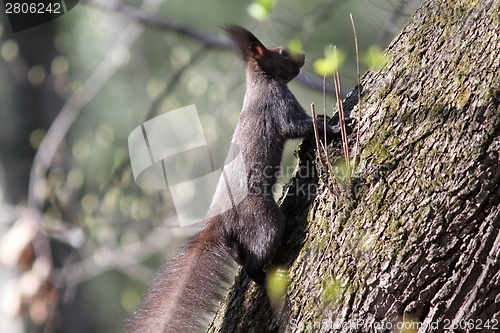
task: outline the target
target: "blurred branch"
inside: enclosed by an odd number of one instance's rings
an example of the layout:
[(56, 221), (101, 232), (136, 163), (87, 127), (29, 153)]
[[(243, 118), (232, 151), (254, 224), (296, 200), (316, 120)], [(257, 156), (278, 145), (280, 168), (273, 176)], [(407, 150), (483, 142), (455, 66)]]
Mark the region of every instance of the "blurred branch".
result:
[(139, 22), (145, 25), (163, 30), (172, 31), (197, 40), (208, 46), (228, 49), (232, 48), (229, 40), (218, 37), (214, 35), (202, 32), (179, 22), (174, 21), (161, 16), (146, 12), (137, 8), (117, 1), (103, 0), (82, 0), (85, 2), (95, 5), (121, 13), (122, 13)]
[(334, 0), (325, 3), (321, 3), (307, 15), (312, 15), (312, 21), (317, 25), (325, 21), (333, 15), (332, 13), (336, 7), (338, 7), (345, 2), (347, 1), (345, 0)]
[(199, 59), (207, 54), (206, 50), (209, 45), (205, 44), (200, 48), (191, 56), (189, 61), (174, 72), (170, 78), (165, 88), (161, 94), (153, 100), (145, 116), (143, 121), (150, 120), (154, 116), (156, 109), (161, 101), (168, 97), (172, 93), (179, 82), (179, 80), (184, 72), (195, 64)]
[[(152, 230), (149, 235), (139, 242), (112, 248), (101, 248), (97, 251), (91, 250), (92, 255), (74, 263), (69, 263), (61, 269), (52, 269), (49, 280), (55, 286), (62, 289), (71, 286), (76, 286), (82, 282), (93, 278), (107, 271), (114, 269), (122, 270), (126, 274), (149, 285), (155, 272), (140, 263), (157, 253), (164, 245), (179, 237), (187, 237), (193, 234), (197, 227), (166, 228), (165, 225), (178, 225), (177, 219), (173, 217), (168, 219), (161, 225)], [(1, 219), (0, 223), (11, 223), (20, 220), (31, 225), (35, 233), (35, 241), (39, 234), (38, 227), (39, 223), (44, 220), (44, 216), (40, 214), (39, 210), (24, 206), (14, 206), (7, 203), (0, 202)], [(55, 239), (77, 249), (82, 244), (75, 244), (70, 235), (80, 228), (74, 228), (63, 231), (59, 236), (42, 234), (47, 238)], [(13, 260), (17, 258), (7, 258), (7, 256), (13, 256), (12, 252), (6, 252), (5, 246), (1, 247), (3, 259)], [(62, 221), (52, 221), (58, 225), (70, 225)]]
[[(171, 31), (183, 35), (201, 42), (206, 47), (211, 47), (225, 49), (233, 49), (228, 39), (200, 31), (187, 25), (158, 15), (152, 14), (136, 8), (132, 6), (115, 1), (105, 0), (81, 0), (84, 2), (95, 5), (124, 14), (137, 21), (145, 25), (162, 30)], [(294, 81), (297, 82), (310, 89), (323, 92), (322, 81), (316, 78), (306, 78), (302, 72)], [(332, 85), (327, 85), (326, 92), (334, 97), (335, 91)], [(342, 97), (344, 98), (348, 92), (343, 90)]]
[[(192, 66), (203, 56), (207, 54), (206, 52), (207, 46), (204, 45), (190, 57), (189, 62), (180, 67), (170, 78), (165, 88), (161, 94), (152, 101), (144, 117), (143, 122), (149, 120), (153, 117), (160, 102), (170, 95), (174, 90), (178, 83), (183, 73)], [(111, 175), (99, 190), (99, 198), (101, 200), (117, 179), (121, 177), (124, 171), (130, 168), (130, 157), (127, 155), (121, 160), (113, 170)]]
[(394, 36), (399, 33), (400, 29), (397, 25), (398, 20), (402, 17), (407, 17), (410, 15), (407, 13), (405, 13), (405, 8), (411, 6), (411, 3), (415, 0), (400, 0), (394, 9), (391, 15), (387, 21), (386, 21), (382, 27), (382, 30), (377, 39), (374, 45), (378, 45), (382, 49), (386, 48), (387, 44), (387, 40), (390, 40)]
[[(82, 86), (70, 96), (49, 129), (39, 148), (36, 153), (30, 173), (30, 177), (28, 199), (28, 205), (32, 208), (42, 209), (45, 198), (45, 190), (46, 184), (45, 173), (48, 169), (61, 143), (83, 107), (97, 94), (105, 83), (109, 80), (122, 64), (127, 52), (118, 52), (116, 51), (128, 50), (139, 38), (144, 30), (143, 26), (135, 22), (130, 22), (114, 43), (104, 59)], [(157, 0), (146, 0), (141, 8), (146, 8), (149, 10), (157, 10), (161, 1)]]
[[(322, 93), (325, 90), (326, 93), (330, 95), (335, 96), (335, 90), (332, 84), (327, 84), (324, 90), (323, 88), (323, 81), (316, 78), (311, 78), (306, 75), (302, 70), (301, 73), (295, 78), (293, 82), (297, 82), (304, 86)], [(349, 91), (343, 90), (342, 89), (341, 95), (341, 99), (345, 98), (348, 92)]]
[(0, 223), (11, 224), (24, 215), (34, 215), (39, 217), (41, 211), (34, 209), (27, 207), (19, 206), (15, 206), (6, 202), (0, 202)]
[[(148, 236), (138, 242), (109, 249), (105, 248), (101, 248), (97, 251), (93, 251), (93, 254), (79, 262), (73, 264), (66, 267), (55, 276), (56, 282), (64, 284), (68, 283), (75, 285), (92, 278), (112, 269), (119, 269), (136, 279), (141, 280), (146, 284), (150, 283), (156, 272), (140, 263), (158, 252), (163, 247), (174, 239), (182, 236), (187, 237), (193, 234), (196, 227), (167, 228), (163, 226), (160, 226), (151, 231)], [(59, 281), (67, 276), (72, 277), (73, 281)], [(171, 218), (177, 225), (179, 224), (176, 218)], [(167, 221), (163, 224), (174, 224), (174, 222)], [(140, 270), (136, 268), (140, 266)]]
[[(32, 241), (36, 259), (41, 260), (53, 271), (52, 256), (49, 237), (41, 231), (41, 225), (44, 219), (42, 213), (46, 198), (46, 172), (50, 167), (51, 163), (66, 135), (83, 107), (99, 92), (102, 87), (112, 76), (122, 64), (128, 52), (118, 52), (116, 51), (128, 50), (138, 39), (144, 30), (143, 26), (135, 22), (130, 22), (113, 45), (102, 62), (80, 88), (70, 96), (47, 132), (36, 153), (30, 172), (28, 195), (28, 202), (29, 208), (33, 213), (29, 220), (35, 225), (37, 232)], [(152, 11), (158, 8), (161, 0), (145, 0), (142, 7)]]

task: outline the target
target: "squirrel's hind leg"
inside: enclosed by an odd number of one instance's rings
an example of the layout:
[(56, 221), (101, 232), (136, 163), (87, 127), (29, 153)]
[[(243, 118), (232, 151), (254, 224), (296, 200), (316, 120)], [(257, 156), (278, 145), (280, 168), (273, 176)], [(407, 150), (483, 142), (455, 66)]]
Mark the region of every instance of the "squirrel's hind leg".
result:
[(274, 201), (261, 196), (248, 196), (240, 207), (249, 208), (240, 210), (240, 225), (243, 229), (238, 234), (238, 238), (236, 244), (237, 261), (242, 265), (245, 271), (252, 280), (261, 285), (266, 285), (266, 275), (264, 270), (272, 261), (276, 255), (280, 246), (285, 224), (285, 218), (278, 205)]

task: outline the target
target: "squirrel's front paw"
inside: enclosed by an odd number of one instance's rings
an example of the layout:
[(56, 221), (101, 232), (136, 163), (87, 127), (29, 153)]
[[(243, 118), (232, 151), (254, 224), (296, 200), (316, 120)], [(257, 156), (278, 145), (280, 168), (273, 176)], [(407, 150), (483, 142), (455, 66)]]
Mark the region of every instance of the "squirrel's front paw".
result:
[(321, 123), (325, 122), (325, 118), (327, 124), (330, 120), (332, 118), (328, 116), (323, 114), (318, 114), (320, 115), (316, 115), (315, 119), (317, 122), (321, 122)]

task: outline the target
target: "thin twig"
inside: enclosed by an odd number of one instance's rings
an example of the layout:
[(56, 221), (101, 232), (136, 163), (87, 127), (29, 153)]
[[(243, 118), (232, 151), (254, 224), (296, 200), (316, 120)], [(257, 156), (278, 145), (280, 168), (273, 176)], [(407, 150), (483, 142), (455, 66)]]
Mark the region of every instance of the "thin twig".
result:
[[(328, 168), (329, 175), (331, 176), (331, 188), (329, 185), (328, 180), (323, 179), (321, 172), (319, 177), (322, 178), (324, 185), (329, 189), (332, 194), (336, 194), (338, 193), (335, 187), (335, 180), (332, 166), (329, 160), (325, 141), (325, 146), (319, 139), (318, 129), (316, 121), (316, 115), (314, 103), (311, 103), (311, 110), (313, 117), (313, 128), (315, 136), (316, 144), (316, 150), (319, 156), (319, 162), (322, 170), (326, 164)], [(324, 155), (325, 161), (322, 160)]]
[[(347, 132), (344, 112), (343, 108), (343, 104), (342, 100), (339, 95), (339, 99), (337, 101), (338, 106), (339, 110), (339, 117), (341, 128), (342, 139), (344, 155), (346, 162), (347, 167), (349, 167), (350, 163), (348, 144)], [(340, 85), (341, 85), (338, 70), (335, 74), (335, 84), (337, 87), (337, 91), (340, 96)]]
[(327, 120), (326, 101), (326, 73), (323, 78), (323, 98), (324, 106), (323, 104), (324, 110), (324, 122), (323, 120), (324, 128), (324, 138), (325, 146), (327, 146)]
[(322, 157), (323, 155), (321, 154), (322, 150), (321, 148), (320, 150), (321, 143), (319, 139), (318, 128), (317, 129), (316, 116), (315, 107), (314, 103), (311, 103), (311, 110), (313, 118), (313, 128), (315, 137), (316, 145), (316, 151), (318, 152), (319, 156), (319, 161), (321, 165), (322, 169), (323, 168)]
[[(352, 14), (350, 14), (350, 18), (352, 25), (354, 35), (355, 45), (356, 60), (357, 70), (357, 86), (358, 108), (359, 112), (358, 113), (358, 120), (361, 116), (361, 89), (360, 76), (359, 55), (357, 35), (353, 18)], [(357, 155), (358, 154), (359, 134), (359, 120), (356, 125), (356, 140), (353, 155), (353, 163), (351, 172), (351, 177), (353, 177), (355, 172)]]
[[(323, 98), (324, 118), (325, 116), (324, 123), (324, 133), (325, 147), (327, 144), (326, 121), (327, 120), (326, 101), (326, 88), (325, 90), (326, 84), (326, 73), (323, 78)], [(325, 150), (325, 156), (326, 162), (329, 172), (329, 174), (331, 178), (332, 188), (328, 187), (333, 194), (337, 194), (337, 190), (335, 188), (335, 179), (332, 166), (329, 158), (328, 157), (328, 153), (326, 148)]]
[[(350, 181), (350, 169), (348, 145), (347, 133), (344, 115), (342, 98), (341, 100), (340, 95), (340, 88), (341, 90), (340, 82), (340, 78), (337, 70), (333, 75), (334, 84), (336, 91), (337, 103), (339, 115), (339, 124), (341, 129), (341, 133), (343, 146), (344, 156), (346, 164), (348, 171), (348, 177)], [(334, 52), (336, 52), (336, 47), (334, 47)]]

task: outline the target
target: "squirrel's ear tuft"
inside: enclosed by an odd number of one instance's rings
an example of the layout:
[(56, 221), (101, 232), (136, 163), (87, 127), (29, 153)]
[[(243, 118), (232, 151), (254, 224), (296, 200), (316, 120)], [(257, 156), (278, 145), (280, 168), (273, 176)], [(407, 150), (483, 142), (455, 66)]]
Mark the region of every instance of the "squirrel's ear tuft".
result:
[(258, 59), (264, 57), (267, 51), (266, 47), (249, 31), (239, 26), (235, 25), (229, 25), (223, 28), (227, 35), (231, 40), (236, 49), (240, 54), (246, 63), (250, 58)]

